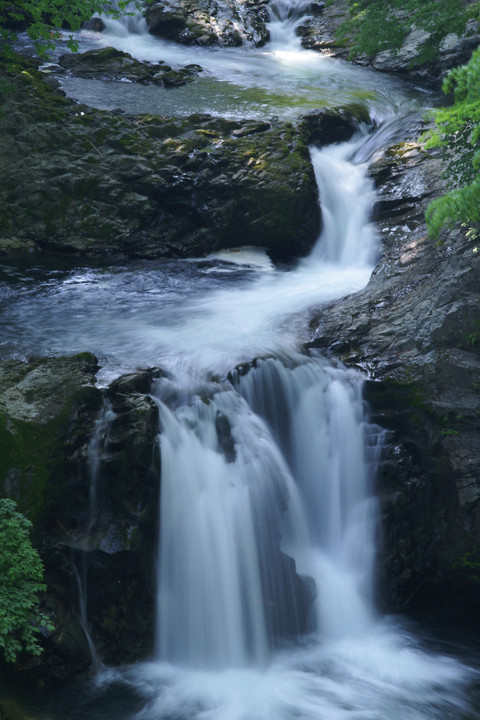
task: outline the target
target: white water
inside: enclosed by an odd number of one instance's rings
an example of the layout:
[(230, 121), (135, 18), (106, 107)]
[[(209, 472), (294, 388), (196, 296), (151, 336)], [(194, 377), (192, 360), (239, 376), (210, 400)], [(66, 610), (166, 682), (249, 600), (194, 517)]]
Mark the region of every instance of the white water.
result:
[[(302, 50), (294, 35), (296, 3), (277, 3), (279, 18), (272, 25), (273, 44), (264, 50), (218, 51), (179, 47), (149, 37), (140, 22), (126, 31), (123, 23), (109, 23), (107, 34), (83, 33), (84, 47), (114, 44), (142, 59), (202, 63), (207, 74), (208, 112), (223, 112), (227, 96), (231, 114), (262, 116), (277, 110), (286, 118), (308, 107), (360, 99), (383, 124), (378, 133), (358, 135), (348, 143), (312, 152), (324, 219), (324, 232), (310, 256), (289, 272), (279, 270), (249, 254), (244, 256), (245, 275), (238, 279), (232, 266), (208, 266), (209, 287), (199, 275), (171, 277), (169, 269), (107, 272), (91, 270), (48, 279), (37, 298), (15, 293), (9, 309), (10, 322), (22, 317), (9, 341), (22, 352), (22, 331), (41, 353), (89, 349), (103, 357), (105, 377), (142, 366), (162, 365), (172, 376), (159, 382), (155, 392), (161, 423), (162, 484), (158, 568), (158, 610), (155, 660), (128, 669), (100, 673), (96, 689), (121, 683), (144, 700), (138, 720), (437, 720), (473, 718), (466, 690), (477, 674), (458, 661), (424, 650), (412, 634), (376, 614), (374, 602), (375, 528), (376, 508), (371, 489), (381, 434), (366, 421), (359, 377), (318, 357), (306, 358), (297, 354), (306, 335), (307, 309), (359, 290), (368, 282), (377, 250), (376, 237), (369, 220), (374, 194), (366, 169), (380, 147), (395, 138), (401, 126), (393, 116), (402, 105), (406, 111), (417, 103), (397, 83)], [(246, 374), (225, 375), (238, 363), (269, 355)], [(196, 99), (192, 85), (187, 110), (194, 111)], [(91, 307), (96, 307), (95, 324), (91, 322)]]

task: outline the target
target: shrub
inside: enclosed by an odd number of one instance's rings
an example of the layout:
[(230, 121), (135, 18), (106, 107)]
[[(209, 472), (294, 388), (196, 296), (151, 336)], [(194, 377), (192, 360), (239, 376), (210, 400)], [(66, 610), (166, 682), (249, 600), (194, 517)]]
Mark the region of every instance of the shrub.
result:
[[(129, 4), (136, 8), (140, 7), (140, 3), (136, 1), (124, 0), (0, 0), (0, 36), (8, 43), (15, 39), (15, 33), (21, 30), (25, 30), (34, 42), (38, 53), (44, 56), (53, 46), (53, 40), (59, 37), (58, 28), (67, 28), (72, 31), (78, 30), (84, 22), (90, 19), (96, 13), (107, 13), (117, 18), (127, 12)], [(75, 50), (79, 47), (71, 34), (68, 43), (70, 49)]]
[(38, 642), (38, 634), (42, 628), (52, 631), (53, 627), (46, 615), (39, 611), (39, 594), (46, 589), (43, 583), (43, 566), (37, 550), (32, 547), (29, 533), (32, 523), (17, 511), (15, 501), (3, 497), (0, 501), (0, 647), (7, 662), (15, 662), (18, 653), (23, 650), (37, 656), (43, 651)]
[(435, 127), (427, 136), (426, 147), (442, 147), (446, 164), (445, 176), (451, 188), (447, 194), (431, 202), (426, 213), (427, 226), (432, 237), (438, 238), (440, 231), (446, 225), (450, 226), (458, 222), (469, 225), (474, 232), (480, 221), (480, 47), (473, 54), (468, 64), (451, 70), (447, 75), (443, 84), (444, 93), (453, 93), (453, 106), (434, 111)]
[(396, 50), (400, 48), (405, 38), (413, 27), (424, 30), (431, 35), (423, 45), (419, 56), (415, 59), (415, 63), (422, 64), (431, 61), (438, 53), (439, 44), (445, 35), (452, 32), (462, 33), (469, 18), (478, 15), (480, 3), (476, 2), (468, 4), (463, 0), (350, 0), (350, 17), (338, 28), (337, 37), (351, 36), (353, 40), (351, 55), (365, 54), (370, 58), (382, 50)]

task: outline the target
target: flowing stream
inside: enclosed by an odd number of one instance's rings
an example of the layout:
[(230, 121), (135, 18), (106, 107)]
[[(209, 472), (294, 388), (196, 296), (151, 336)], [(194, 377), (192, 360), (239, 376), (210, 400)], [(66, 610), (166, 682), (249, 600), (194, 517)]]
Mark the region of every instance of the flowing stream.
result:
[[(57, 261), (32, 268), (3, 263), (0, 287), (7, 311), (1, 321), (2, 352), (14, 357), (91, 350), (101, 359), (101, 383), (137, 367), (162, 366), (169, 376), (158, 380), (153, 396), (159, 408), (162, 456), (156, 649), (154, 659), (125, 669), (101, 669), (86, 694), (69, 697), (68, 706), (48, 710), (52, 717), (135, 718), (139, 720), (467, 720), (477, 717), (469, 690), (479, 676), (470, 663), (431, 649), (396, 619), (382, 617), (374, 610), (376, 511), (373, 482), (382, 440), (382, 430), (369, 423), (362, 397), (362, 380), (357, 374), (319, 356), (301, 354), (310, 308), (361, 289), (368, 281), (378, 252), (376, 232), (369, 219), (375, 195), (367, 166), (386, 145), (400, 139), (415, 112), (421, 111), (425, 97), (395, 80), (302, 49), (294, 31), (302, 4), (281, 0), (271, 21), (271, 43), (264, 49), (206, 49), (178, 46), (149, 36), (142, 20), (108, 21), (105, 33), (80, 32), (81, 49), (113, 45), (143, 59), (182, 64), (195, 61), (205, 67), (202, 79), (174, 92), (124, 83), (64, 78), (65, 92), (97, 107), (178, 114), (200, 110), (220, 115), (293, 119), (311, 108), (357, 102), (367, 106), (379, 129), (365, 128), (348, 142), (312, 151), (325, 228), (310, 255), (292, 268), (276, 269), (264, 253), (249, 248), (199, 261), (133, 262), (119, 266), (60, 267)], [(234, 369), (255, 360), (248, 372)], [(95, 438), (90, 446), (95, 471)]]

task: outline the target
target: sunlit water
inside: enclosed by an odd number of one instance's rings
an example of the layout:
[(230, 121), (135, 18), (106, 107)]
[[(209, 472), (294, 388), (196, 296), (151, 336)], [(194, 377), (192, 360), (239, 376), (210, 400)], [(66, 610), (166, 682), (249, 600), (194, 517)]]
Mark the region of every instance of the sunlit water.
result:
[[(64, 80), (64, 88), (73, 96), (97, 106), (176, 114), (200, 110), (236, 116), (293, 118), (311, 108), (361, 102), (380, 126), (375, 133), (366, 128), (346, 144), (311, 150), (322, 206), (324, 229), (310, 256), (291, 268), (276, 268), (262, 251), (249, 249), (200, 260), (60, 267), (57, 259), (36, 268), (3, 263), (0, 290), (4, 305), (0, 341), (4, 356), (23, 357), (91, 350), (101, 359), (100, 383), (138, 367), (162, 366), (169, 373), (153, 388), (161, 422), (162, 487), (158, 565), (157, 637), (154, 660), (128, 668), (103, 670), (88, 684), (59, 696), (36, 711), (48, 718), (171, 720), (468, 720), (478, 717), (471, 694), (479, 676), (473, 663), (433, 650), (400, 624), (377, 616), (374, 600), (375, 534), (376, 507), (372, 487), (382, 432), (368, 423), (361, 395), (360, 377), (319, 357), (300, 355), (310, 308), (361, 289), (368, 281), (378, 253), (377, 237), (369, 219), (375, 194), (366, 168), (383, 146), (400, 139), (412, 113), (422, 107), (417, 94), (390, 79), (302, 50), (295, 36), (295, 4), (281, 0), (271, 27), (272, 43), (264, 49), (218, 50), (180, 47), (148, 36), (143, 23), (109, 21), (106, 33), (81, 32), (81, 49), (113, 45), (141, 59), (184, 65), (193, 61), (203, 65), (205, 77), (184, 89), (143, 88), (130, 83)], [(294, 559), (304, 590), (291, 583), (283, 553)], [(247, 374), (233, 370), (235, 366), (263, 356)]]
[(122, 108), (129, 112), (152, 112), (165, 115), (180, 115), (203, 112), (230, 117), (262, 118), (276, 116), (292, 120), (309, 111), (322, 107), (337, 107), (358, 104), (367, 107), (373, 119), (379, 119), (400, 109), (404, 112), (418, 108), (418, 92), (394, 79), (329, 58), (301, 48), (299, 39), (294, 35), (295, 19), (277, 20), (271, 25), (272, 42), (260, 49), (249, 47), (218, 49), (179, 45), (148, 34), (145, 22), (130, 19), (130, 30), (124, 22), (105, 18), (106, 30), (102, 33), (83, 31), (78, 37), (81, 50), (111, 46), (129, 53), (137, 59), (155, 63), (163, 60), (176, 69), (191, 63), (202, 65), (203, 71), (195, 81), (179, 88), (148, 87), (126, 82), (111, 82), (64, 77), (61, 82), (66, 93), (102, 109)]

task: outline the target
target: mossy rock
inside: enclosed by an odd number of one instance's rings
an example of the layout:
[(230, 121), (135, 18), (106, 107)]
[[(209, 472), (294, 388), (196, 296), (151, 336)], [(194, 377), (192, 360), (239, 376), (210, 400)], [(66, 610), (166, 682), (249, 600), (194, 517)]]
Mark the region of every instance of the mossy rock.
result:
[[(0, 191), (0, 209), (4, 231), (0, 248), (6, 254), (20, 248), (67, 252), (95, 256), (109, 254), (132, 257), (201, 256), (220, 249), (247, 244), (264, 247), (274, 259), (294, 258), (307, 253), (319, 235), (320, 223), (317, 188), (306, 139), (299, 130), (288, 124), (222, 120), (199, 114), (179, 119), (150, 116), (131, 117), (93, 110), (68, 101), (43, 82), (41, 75), (32, 66), (25, 77), (20, 65), (16, 92), (6, 97), (5, 112), (0, 119), (0, 161), (4, 179)], [(187, 67), (185, 73), (197, 73), (198, 66)]]
[(93, 385), (96, 359), (88, 352), (76, 356), (60, 358), (46, 358), (26, 363), (15, 361), (5, 361), (0, 369), (0, 486), (2, 494), (13, 498), (18, 502), (20, 510), (34, 521), (44, 521), (48, 514), (48, 506), (55, 501), (65, 477), (71, 459), (90, 434), (94, 418), (101, 402), (101, 394)]

